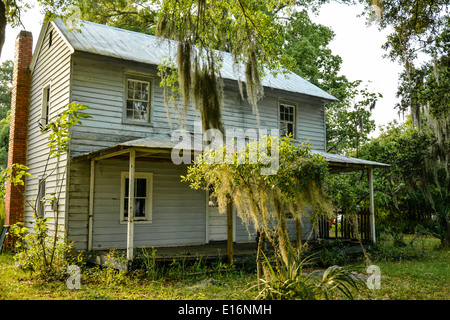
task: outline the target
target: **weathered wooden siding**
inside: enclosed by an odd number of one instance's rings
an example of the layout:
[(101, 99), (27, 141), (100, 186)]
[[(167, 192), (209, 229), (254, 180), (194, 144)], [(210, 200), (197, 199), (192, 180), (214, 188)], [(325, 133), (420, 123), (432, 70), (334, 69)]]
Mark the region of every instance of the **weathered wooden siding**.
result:
[[(90, 108), (89, 112), (94, 118), (83, 120), (83, 126), (73, 129), (72, 156), (90, 152), (103, 147), (111, 146), (118, 143), (162, 133), (170, 132), (170, 128), (163, 96), (163, 90), (159, 85), (156, 67), (152, 66), (78, 53), (74, 55), (73, 72), (72, 100), (88, 105)], [(279, 125), (278, 104), (282, 102), (292, 103), (297, 106), (297, 140), (301, 142), (306, 138), (314, 145), (314, 149), (323, 150), (325, 141), (324, 107), (322, 101), (315, 99), (267, 88), (265, 98), (259, 103), (260, 123), (260, 129), (277, 129)], [(147, 75), (153, 79), (151, 115), (151, 124), (130, 124), (123, 120), (125, 73), (131, 73), (141, 75)], [(257, 129), (256, 117), (247, 101), (242, 101), (238, 92), (237, 85), (226, 82), (225, 87), (223, 118), (225, 129)], [(201, 120), (198, 114), (191, 105), (188, 109), (186, 129), (193, 131), (193, 123)], [(178, 127), (176, 112), (171, 112), (173, 129)]]
[[(205, 195), (204, 191), (190, 189), (187, 183), (181, 182), (180, 176), (186, 173), (186, 166), (176, 166), (171, 163), (151, 162), (144, 162), (136, 161), (136, 172), (153, 172), (152, 223), (135, 223), (135, 247), (183, 245), (194, 244), (204, 244), (206, 239), (205, 226), (206, 216)], [(128, 161), (122, 160), (103, 160), (96, 163), (95, 178), (95, 189), (93, 227), (93, 249), (126, 247), (127, 223), (120, 223), (120, 190), (121, 172), (128, 172)], [(71, 190), (69, 220), (70, 225), (69, 234), (69, 239), (76, 242), (76, 246), (82, 249), (86, 249), (87, 231), (88, 194), (89, 176), (89, 165), (80, 163), (72, 165)]]
[[(135, 247), (166, 246), (201, 244), (206, 242), (207, 223), (206, 214), (206, 195), (204, 191), (190, 189), (187, 183), (181, 182), (180, 176), (186, 174), (186, 166), (179, 166), (164, 162), (148, 162), (136, 161), (136, 172), (153, 172), (152, 223), (135, 223)], [(128, 171), (128, 160), (111, 160), (98, 161), (95, 170), (95, 189), (93, 227), (93, 249), (126, 248), (127, 224), (120, 222), (120, 192), (121, 172)], [(83, 250), (87, 248), (87, 236), (89, 197), (89, 180), (90, 162), (86, 161), (71, 163), (69, 210), (68, 218), (69, 222), (68, 234), (69, 240), (74, 242), (76, 249)], [(256, 235), (254, 229), (250, 226), (249, 233), (240, 218), (235, 216), (235, 242), (242, 242), (254, 241)], [(311, 230), (311, 224), (307, 218), (303, 219), (302, 234), (304, 240)], [(296, 239), (295, 221), (289, 221), (288, 226), (291, 239)]]
[[(49, 159), (49, 149), (47, 146), (49, 133), (42, 133), (38, 125), (41, 118), (41, 114), (43, 97), (43, 88), (49, 84), (51, 85), (49, 119), (54, 120), (64, 107), (69, 103), (70, 95), (70, 86), (71, 52), (67, 46), (59, 35), (50, 24), (43, 39), (32, 75), (29, 120), (27, 158), (27, 165), (30, 169), (29, 172), (34, 176), (26, 180), (26, 196), (28, 203), (35, 203), (37, 194), (39, 180), (44, 176), (50, 174), (46, 180), (46, 190), (47, 195), (56, 191), (61, 195), (58, 204), (59, 218), (58, 222), (60, 226), (64, 226), (65, 218), (64, 214), (66, 203), (66, 191), (65, 168), (67, 160), (67, 155), (60, 156), (59, 160), (55, 158)], [(32, 221), (34, 217), (32, 209), (27, 204), (25, 215), (25, 221)], [(55, 218), (55, 211), (48, 205), (45, 209), (45, 213), (46, 217)], [(52, 44), (49, 43), (50, 33), (52, 33)], [(60, 184), (57, 190), (55, 190), (58, 180)]]

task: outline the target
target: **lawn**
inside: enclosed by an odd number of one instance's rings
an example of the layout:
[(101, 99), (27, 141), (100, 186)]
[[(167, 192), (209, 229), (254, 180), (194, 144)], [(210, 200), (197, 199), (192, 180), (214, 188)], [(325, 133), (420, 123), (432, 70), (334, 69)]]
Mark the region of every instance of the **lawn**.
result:
[[(219, 263), (213, 266), (203, 267), (200, 271), (189, 273), (189, 268), (179, 269), (153, 280), (140, 271), (127, 274), (108, 268), (83, 268), (81, 275), (81, 288), (69, 290), (65, 280), (46, 282), (34, 279), (30, 273), (14, 267), (13, 255), (3, 253), (0, 257), (0, 299), (15, 300), (25, 299), (38, 300), (74, 300), (78, 299), (101, 300), (203, 300), (250, 300), (255, 298), (257, 294), (256, 288), (252, 287), (256, 280), (256, 273), (252, 270), (235, 268), (229, 269)], [(369, 252), (372, 263), (378, 266), (381, 272), (380, 289), (361, 288), (354, 291), (355, 298), (361, 300), (450, 300), (450, 254), (448, 250), (436, 250), (437, 239), (428, 239), (424, 241), (414, 241), (412, 246), (397, 248), (388, 243), (382, 243), (376, 251)], [(361, 263), (346, 266), (360, 273), (364, 273), (365, 266)]]

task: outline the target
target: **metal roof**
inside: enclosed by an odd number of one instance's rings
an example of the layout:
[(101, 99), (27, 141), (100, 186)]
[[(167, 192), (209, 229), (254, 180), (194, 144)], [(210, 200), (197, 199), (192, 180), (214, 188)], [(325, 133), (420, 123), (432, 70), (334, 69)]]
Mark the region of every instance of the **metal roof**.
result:
[[(98, 157), (106, 158), (110, 154), (114, 155), (116, 151), (134, 148), (139, 150), (146, 154), (146, 150), (156, 150), (153, 154), (155, 156), (167, 155), (169, 150), (170, 151), (176, 147), (179, 150), (190, 150), (193, 152), (201, 152), (204, 150), (203, 137), (202, 135), (190, 135), (190, 140), (185, 138), (180, 140), (173, 141), (170, 134), (159, 134), (144, 138), (125, 142), (106, 148), (74, 157), (76, 159), (94, 159)], [(390, 165), (378, 162), (343, 156), (316, 150), (311, 150), (312, 153), (322, 155), (328, 163), (329, 166), (332, 172), (354, 171), (363, 169), (368, 167), (377, 168), (388, 168)]]
[[(60, 32), (65, 39), (70, 45), (72, 50), (77, 51), (87, 52), (100, 55), (149, 64), (157, 65), (161, 64), (164, 59), (176, 57), (176, 42), (154, 36), (113, 27), (87, 21), (81, 21), (80, 32), (74, 30), (70, 32), (64, 23), (61, 19), (54, 19), (53, 24)], [(264, 87), (288, 91), (316, 97), (326, 100), (337, 100), (336, 98), (292, 72), (290, 72), (286, 75), (279, 75), (275, 77), (268, 75), (262, 78), (262, 83)], [(222, 79), (239, 80), (245, 81), (245, 77), (243, 71), (243, 67), (239, 73), (234, 66), (232, 55), (225, 52), (220, 52), (223, 58), (223, 65), (221, 71)]]
[(368, 167), (379, 168), (387, 168), (391, 165), (378, 162), (356, 158), (339, 155), (315, 150), (311, 151), (316, 154), (321, 154), (326, 160), (331, 168), (335, 171), (351, 171), (361, 169)]

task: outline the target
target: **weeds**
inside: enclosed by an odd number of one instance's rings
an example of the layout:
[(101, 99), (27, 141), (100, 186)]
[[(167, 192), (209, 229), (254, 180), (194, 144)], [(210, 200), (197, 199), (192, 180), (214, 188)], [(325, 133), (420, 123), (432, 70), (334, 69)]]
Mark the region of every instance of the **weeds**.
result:
[(350, 272), (341, 267), (336, 266), (332, 266), (325, 270), (322, 276), (318, 276), (313, 273), (307, 274), (303, 273), (304, 266), (311, 263), (312, 257), (302, 258), (301, 252), (297, 254), (291, 250), (286, 264), (283, 259), (275, 257), (276, 266), (263, 254), (265, 258), (264, 273), (264, 279), (259, 280), (258, 286), (261, 287), (256, 299), (282, 300), (302, 300), (335, 299), (341, 296), (348, 299), (353, 299), (352, 289), (356, 289), (362, 284), (360, 280), (352, 276)]

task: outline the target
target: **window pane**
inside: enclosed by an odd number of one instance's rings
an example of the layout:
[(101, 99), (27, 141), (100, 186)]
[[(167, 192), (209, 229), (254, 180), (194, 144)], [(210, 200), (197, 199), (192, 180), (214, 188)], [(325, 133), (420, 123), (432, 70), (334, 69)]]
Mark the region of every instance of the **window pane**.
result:
[[(145, 217), (145, 209), (146, 199), (135, 199), (135, 208), (134, 206), (135, 217)], [(124, 200), (124, 206), (123, 210), (124, 214), (124, 218), (127, 218), (128, 216), (128, 208), (129, 200), (130, 199), (126, 198)]]
[(294, 135), (294, 127), (292, 123), (288, 123), (287, 129), (287, 133), (291, 133), (293, 137)]
[(129, 178), (126, 178), (125, 181), (125, 197), (128, 197), (129, 193)]
[(128, 198), (125, 198), (124, 201), (124, 207), (123, 209), (124, 213), (124, 217), (128, 217)]
[(284, 137), (287, 133), (287, 124), (285, 122), (281, 122), (283, 123), (280, 123), (280, 131), (281, 137)]
[(128, 86), (127, 89), (127, 93), (126, 110), (127, 108), (126, 118), (131, 119), (145, 121), (149, 121), (149, 113), (148, 113), (150, 94), (150, 82), (129, 79), (127, 82)]
[(145, 199), (135, 199), (135, 217), (145, 217)]
[(147, 180), (145, 179), (137, 179), (136, 184), (136, 193), (135, 191), (136, 197), (146, 197), (147, 193), (146, 186), (147, 188)]
[(134, 95), (134, 91), (132, 90), (128, 90), (128, 93), (127, 98), (129, 99), (133, 99)]
[(142, 103), (141, 106), (140, 115), (140, 119), (143, 120), (147, 120), (147, 103)]

